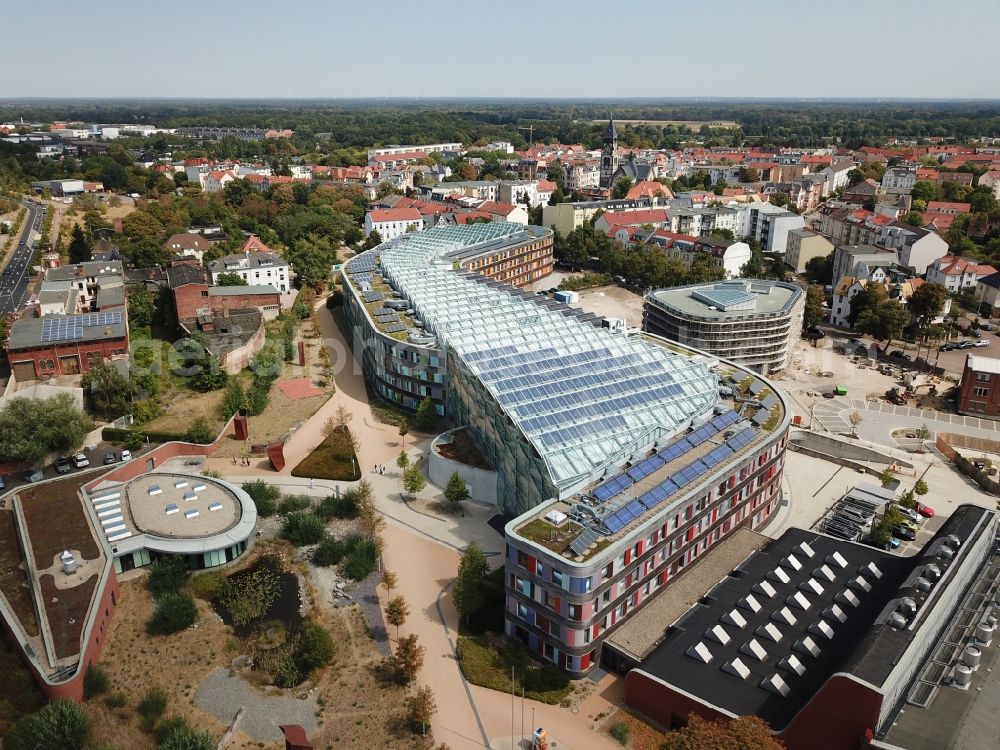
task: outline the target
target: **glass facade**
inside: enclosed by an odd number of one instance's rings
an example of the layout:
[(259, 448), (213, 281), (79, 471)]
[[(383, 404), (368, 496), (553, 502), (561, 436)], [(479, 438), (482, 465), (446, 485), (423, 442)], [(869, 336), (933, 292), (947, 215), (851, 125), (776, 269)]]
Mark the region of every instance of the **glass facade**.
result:
[[(407, 314), (437, 348), (422, 350), (429, 358), (447, 356), (445, 388), (439, 389), (446, 411), (457, 424), (465, 424), (481, 449), (498, 469), (498, 502), (507, 513), (518, 513), (552, 497), (565, 497), (638, 452), (686, 427), (693, 418), (710, 412), (717, 397), (717, 377), (702, 364), (653, 344), (580, 321), (574, 309), (540, 304), (537, 297), (500, 283), (488, 283), (461, 269), (469, 256), (501, 253), (505, 245), (534, 241), (541, 228), (499, 223), (443, 227), (407, 235), (349, 261), (342, 271), (349, 280), (345, 303), (363, 369), (380, 393), (397, 391), (406, 366), (392, 360), (393, 368), (385, 367), (386, 334), (379, 331), (365, 306), (379, 304), (386, 289), (375, 289), (375, 268), (391, 289), (390, 305), (401, 299)], [(403, 391), (395, 401), (418, 398)]]

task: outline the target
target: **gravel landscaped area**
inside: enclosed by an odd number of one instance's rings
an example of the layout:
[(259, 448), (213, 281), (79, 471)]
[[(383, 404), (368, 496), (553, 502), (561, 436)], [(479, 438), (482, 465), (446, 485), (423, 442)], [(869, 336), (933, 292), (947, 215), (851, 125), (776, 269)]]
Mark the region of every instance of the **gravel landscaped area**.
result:
[(303, 699), (287, 696), (266, 696), (244, 682), (242, 678), (227, 669), (217, 669), (209, 674), (198, 687), (194, 700), (196, 706), (228, 724), (241, 707), (246, 707), (246, 711), (237, 729), (253, 739), (263, 741), (280, 741), (284, 738), (278, 726), (286, 724), (300, 724), (308, 734), (313, 734), (319, 728), (316, 717), (317, 705), (314, 695)]

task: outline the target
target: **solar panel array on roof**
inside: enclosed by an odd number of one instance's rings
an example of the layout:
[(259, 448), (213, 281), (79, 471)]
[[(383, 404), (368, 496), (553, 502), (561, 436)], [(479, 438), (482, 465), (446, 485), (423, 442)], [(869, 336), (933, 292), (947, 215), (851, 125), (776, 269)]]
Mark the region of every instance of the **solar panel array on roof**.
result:
[(626, 471), (626, 474), (635, 481), (639, 481), (653, 472), (662, 466), (667, 462), (658, 455), (654, 454), (640, 462)]
[[(541, 457), (557, 490), (574, 490), (623, 455), (627, 455), (667, 435), (691, 419), (711, 410), (717, 395), (717, 378), (702, 362), (678, 355), (637, 337), (624, 337), (601, 331), (576, 316), (538, 301), (537, 296), (512, 290), (508, 284), (479, 282), (465, 272), (452, 270), (452, 253), (468, 257), (544, 237), (547, 230), (500, 222), (462, 226), (445, 226), (410, 234), (380, 246), (382, 276), (402, 295), (411, 302), (441, 345), (454, 352)], [(482, 357), (482, 351), (510, 347), (505, 353)]]
[(346, 268), (347, 272), (353, 274), (369, 272), (373, 272), (376, 267), (377, 253), (366, 252), (347, 261)]
[(392, 323), (399, 322), (400, 319), (398, 315), (394, 313), (386, 313), (388, 314), (374, 316), (377, 322), (380, 324)]
[(353, 277), (353, 282), (360, 284), (371, 284), (373, 278), (373, 274), (358, 274)]
[(46, 342), (81, 339), (84, 333), (84, 328), (122, 324), (122, 312), (103, 312), (69, 316), (45, 316), (42, 320), (41, 342)]
[(599, 541), (599, 535), (593, 530), (588, 528), (584, 528), (580, 535), (570, 543), (570, 548), (576, 555), (583, 555), (591, 546)]
[(401, 332), (407, 330), (408, 326), (402, 323), (390, 323), (384, 327), (384, 332), (389, 334)]
[(366, 303), (370, 303), (382, 301), (384, 299), (384, 295), (380, 292), (374, 291), (363, 291), (363, 297)]
[(598, 500), (605, 501), (616, 495), (633, 484), (632, 478), (626, 475), (617, 475), (595, 489), (592, 494)]

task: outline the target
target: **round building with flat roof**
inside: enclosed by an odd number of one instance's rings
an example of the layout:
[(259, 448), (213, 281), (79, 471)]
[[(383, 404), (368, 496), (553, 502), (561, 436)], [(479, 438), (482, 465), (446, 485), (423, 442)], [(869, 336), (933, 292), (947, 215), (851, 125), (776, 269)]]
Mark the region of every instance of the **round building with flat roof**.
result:
[(643, 330), (703, 351), (714, 356), (736, 362), (764, 375), (782, 370), (788, 365), (793, 343), (801, 336), (805, 299), (804, 291), (795, 284), (770, 280), (744, 279), (655, 290), (646, 295), (643, 314)]
[(252, 499), (241, 488), (219, 479), (177, 472), (154, 472), (141, 475), (123, 483), (110, 484), (90, 492), (88, 498), (114, 556), (117, 573), (146, 565), (163, 556), (183, 556), (188, 558), (192, 568), (199, 569), (214, 567), (233, 561), (245, 552), (256, 529), (257, 511)]

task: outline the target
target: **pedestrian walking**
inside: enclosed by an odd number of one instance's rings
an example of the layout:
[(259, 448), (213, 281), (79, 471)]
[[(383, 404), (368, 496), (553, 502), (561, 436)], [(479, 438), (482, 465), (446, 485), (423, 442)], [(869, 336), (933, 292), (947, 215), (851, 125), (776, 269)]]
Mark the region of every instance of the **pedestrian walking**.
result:
[(314, 478), (310, 478), (309, 483), (310, 489), (314, 489), (315, 483), (315, 482)]

